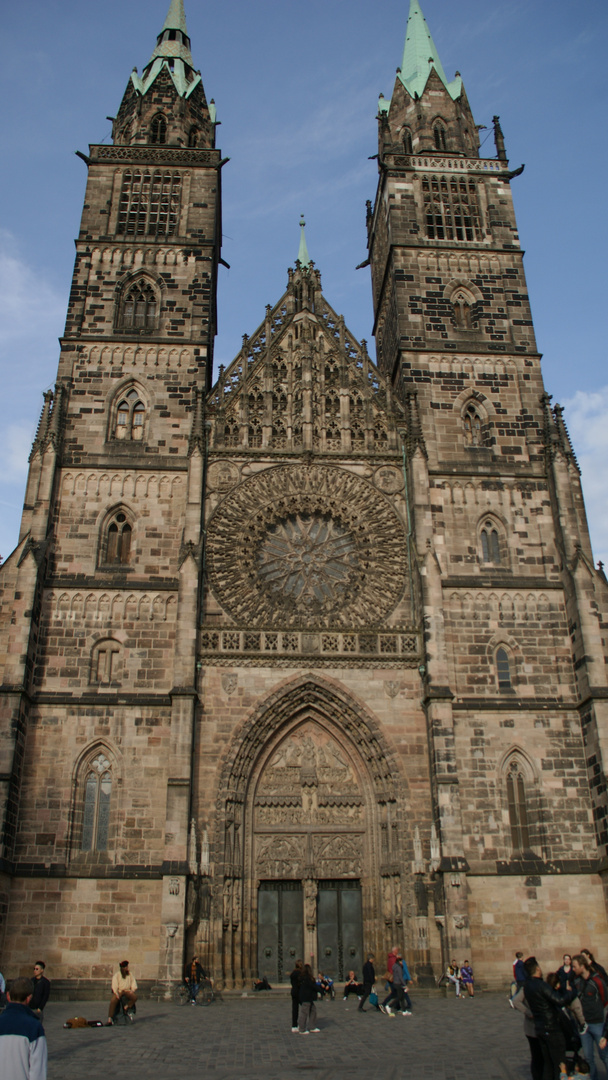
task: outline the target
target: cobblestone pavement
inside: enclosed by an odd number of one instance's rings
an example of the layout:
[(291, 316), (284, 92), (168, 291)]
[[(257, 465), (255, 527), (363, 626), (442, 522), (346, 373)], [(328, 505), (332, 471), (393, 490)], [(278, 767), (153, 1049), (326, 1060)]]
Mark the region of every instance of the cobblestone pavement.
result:
[(388, 1018), (368, 1007), (364, 1014), (357, 1014), (354, 1000), (318, 1003), (319, 1034), (304, 1036), (291, 1033), (290, 998), (267, 998), (257, 994), (216, 1003), (204, 1008), (140, 1001), (136, 1022), (128, 1027), (65, 1030), (62, 1026), (67, 1017), (79, 1015), (106, 1022), (106, 1002), (49, 1002), (44, 1019), (49, 1049), (48, 1080), (99, 1080), (124, 1076), (132, 1080), (174, 1080), (198, 1076), (212, 1080), (295, 1080), (306, 1074), (326, 1080), (482, 1080), (530, 1080), (528, 1046), (523, 1034), (522, 1017), (508, 1007), (506, 995), (485, 993), (470, 1000), (413, 997), (413, 1016)]

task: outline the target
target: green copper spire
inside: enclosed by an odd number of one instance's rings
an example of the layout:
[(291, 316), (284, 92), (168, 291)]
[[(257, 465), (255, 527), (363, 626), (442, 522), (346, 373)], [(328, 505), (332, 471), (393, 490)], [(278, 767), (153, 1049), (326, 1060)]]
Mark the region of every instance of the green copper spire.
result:
[(200, 74), (194, 72), (194, 63), (190, 49), (190, 39), (188, 34), (183, 0), (171, 0), (169, 10), (162, 29), (157, 39), (157, 45), (140, 78), (136, 73), (132, 75), (133, 84), (142, 96), (149, 90), (163, 66), (167, 66), (179, 95), (187, 98), (200, 81)]
[(193, 69), (194, 65), (190, 49), (190, 39), (188, 34), (183, 0), (172, 0), (164, 25), (158, 37), (156, 48), (153, 53), (150, 62), (151, 63), (158, 57), (173, 59), (180, 58)]
[(298, 257), (298, 261), (302, 267), (309, 267), (311, 262), (308, 251), (305, 234), (305, 224), (304, 215), (301, 215), (300, 226), (300, 239)]
[(419, 0), (410, 0), (410, 6), (402, 64), (399, 78), (412, 97), (416, 94), (420, 97), (424, 91), (432, 67), (454, 100), (460, 96), (462, 89), (460, 76), (456, 77), (452, 82), (448, 82), (435, 45), (420, 6)]

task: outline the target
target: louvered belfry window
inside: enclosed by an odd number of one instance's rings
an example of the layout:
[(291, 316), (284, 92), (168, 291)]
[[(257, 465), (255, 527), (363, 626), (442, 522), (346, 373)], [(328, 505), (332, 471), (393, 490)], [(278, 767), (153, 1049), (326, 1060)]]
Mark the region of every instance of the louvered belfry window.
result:
[(159, 171), (153, 172), (143, 170), (124, 173), (120, 198), (117, 232), (126, 235), (155, 237), (174, 235), (178, 229), (181, 198), (181, 175)]
[(450, 177), (433, 175), (422, 179), (422, 188), (427, 238), (439, 240), (481, 241), (483, 237), (477, 193), (474, 181), (465, 177)]

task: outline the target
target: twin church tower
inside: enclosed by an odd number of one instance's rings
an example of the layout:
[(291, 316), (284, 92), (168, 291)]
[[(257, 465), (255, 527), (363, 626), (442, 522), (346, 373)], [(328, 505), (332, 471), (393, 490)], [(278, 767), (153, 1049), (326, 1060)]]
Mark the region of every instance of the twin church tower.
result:
[(15, 974), (43, 955), (58, 989), (80, 993), (102, 987), (125, 954), (144, 988), (161, 995), (194, 950), (224, 986), (240, 987), (258, 973), (281, 983), (300, 956), (337, 978), (398, 942), (419, 982), (431, 984), (451, 956), (471, 959), (482, 984), (501, 985), (516, 947), (551, 958), (583, 944), (606, 953), (608, 695), (605, 644), (608, 585), (593, 564), (577, 464), (559, 408), (544, 390), (529, 306), (502, 132), (495, 117), (496, 157), (480, 158), (478, 133), (460, 76), (448, 81), (418, 2), (411, 0), (404, 53), (391, 99), (379, 99), (378, 188), (366, 214), (374, 310), (375, 362), (327, 301), (304, 239), (282, 295), (213, 386), (212, 365), (221, 241), (222, 155), (215, 142), (215, 109), (194, 66), (182, 0), (173, 0), (149, 64), (131, 77), (113, 125), (113, 144), (90, 146), (86, 193), (56, 387), (46, 395), (32, 451), (19, 543), (0, 570), (0, 774), (2, 970)]

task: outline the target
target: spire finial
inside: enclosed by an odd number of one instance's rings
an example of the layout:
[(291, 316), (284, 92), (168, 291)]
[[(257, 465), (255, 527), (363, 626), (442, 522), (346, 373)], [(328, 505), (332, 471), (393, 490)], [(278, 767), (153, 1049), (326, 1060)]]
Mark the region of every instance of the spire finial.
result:
[(421, 8), (420, 0), (410, 0), (410, 5), (403, 56), (399, 78), (412, 97), (416, 94), (421, 97), (431, 72), (435, 71), (453, 99), (458, 98), (462, 90), (462, 82), (459, 76), (449, 83)]
[(303, 214), (301, 214), (300, 223), (300, 239), (298, 256), (298, 260), (301, 267), (309, 267), (311, 262), (308, 251), (305, 234), (305, 227), (306, 223)]
[(194, 64), (190, 49), (190, 39), (188, 33), (184, 5), (184, 0), (171, 0), (166, 18), (158, 38), (156, 47), (149, 62), (148, 66), (157, 58), (172, 60), (180, 59), (193, 69)]

